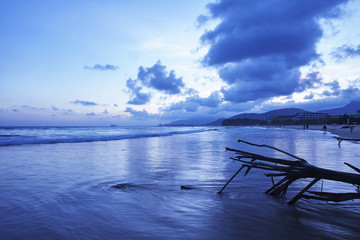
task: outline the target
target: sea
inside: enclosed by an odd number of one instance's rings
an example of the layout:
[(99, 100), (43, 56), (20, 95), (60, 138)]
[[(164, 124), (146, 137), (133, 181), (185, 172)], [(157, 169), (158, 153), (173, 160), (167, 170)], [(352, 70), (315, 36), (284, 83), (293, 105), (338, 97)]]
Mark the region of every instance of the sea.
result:
[[(265, 144), (281, 149), (304, 159), (316, 166), (339, 171), (355, 172), (344, 164), (345, 161), (360, 168), (360, 145), (352, 142), (342, 142), (341, 147), (331, 133), (319, 131), (258, 127), (0, 127), (0, 239), (360, 239), (360, 200), (348, 201), (338, 203), (307, 199), (300, 199), (293, 205), (287, 205), (288, 201), (309, 183), (312, 179), (299, 180), (291, 184), (285, 197), (273, 197), (263, 193), (272, 186), (272, 181), (264, 175), (268, 170), (253, 169), (245, 176), (241, 171), (220, 195), (218, 192), (240, 167), (241, 163), (232, 160), (234, 153), (225, 151), (226, 146), (271, 157), (292, 159), (270, 148), (261, 148), (237, 142), (239, 139), (258, 144)], [(357, 192), (357, 186), (329, 181), (320, 181), (310, 189), (317, 191), (340, 192)]]

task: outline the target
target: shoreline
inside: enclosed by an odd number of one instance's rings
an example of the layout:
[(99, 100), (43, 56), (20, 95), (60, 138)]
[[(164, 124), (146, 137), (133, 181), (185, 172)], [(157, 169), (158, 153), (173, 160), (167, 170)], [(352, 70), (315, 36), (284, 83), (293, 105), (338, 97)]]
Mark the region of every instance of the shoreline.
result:
[[(336, 135), (339, 137), (343, 138), (360, 139), (360, 125), (351, 125), (352, 129), (348, 127), (349, 128), (342, 128), (346, 125), (327, 125), (327, 129), (326, 131)], [(323, 131), (322, 129), (324, 125), (309, 125), (307, 129), (304, 129), (304, 125), (285, 125), (281, 127), (284, 128), (293, 129), (304, 130), (314, 130)]]

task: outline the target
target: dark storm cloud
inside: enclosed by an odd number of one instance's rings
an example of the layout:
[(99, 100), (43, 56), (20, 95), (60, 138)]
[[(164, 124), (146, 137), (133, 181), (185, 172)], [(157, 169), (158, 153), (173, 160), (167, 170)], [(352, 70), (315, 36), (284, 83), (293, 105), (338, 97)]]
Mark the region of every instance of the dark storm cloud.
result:
[(98, 105), (97, 103), (89, 101), (77, 100), (71, 102), (69, 103), (76, 104), (84, 106), (94, 106)]
[(360, 45), (359, 45), (356, 47), (352, 47), (345, 44), (340, 47), (337, 48), (331, 53), (332, 57), (338, 61), (340, 61), (350, 57), (351, 58), (360, 56)]
[(151, 94), (142, 92), (142, 87), (138, 86), (139, 82), (138, 80), (133, 80), (130, 78), (129, 78), (126, 83), (126, 85), (129, 91), (131, 96), (130, 95), (131, 99), (126, 103), (136, 105), (141, 105), (145, 104), (150, 101), (151, 97)]
[(86, 70), (98, 70), (103, 71), (114, 70), (118, 69), (118, 67), (114, 65), (108, 64), (104, 65), (98, 64), (93, 65), (95, 66), (84, 66), (83, 68)]
[(300, 77), (300, 73), (298, 69), (288, 69), (285, 62), (280, 60), (278, 61), (271, 57), (263, 57), (256, 59), (249, 59), (239, 62), (233, 63), (229, 63), (219, 69), (219, 74), (222, 79), (230, 85), (230, 87), (221, 89), (226, 101), (237, 102), (244, 102), (257, 99), (270, 97), (278, 95), (286, 95), (291, 94), (298, 85), (297, 81)]
[(151, 67), (145, 68), (142, 66), (139, 67), (138, 80), (141, 81), (144, 86), (158, 90), (170, 95), (177, 94), (181, 93), (181, 88), (184, 87), (184, 84), (181, 77), (176, 77), (174, 69), (169, 72), (166, 71), (166, 66), (162, 65), (159, 60), (156, 64)]
[[(224, 0), (208, 5), (211, 18), (222, 20), (214, 30), (206, 31), (201, 38), (202, 42), (209, 45), (209, 50), (203, 60), (204, 65), (217, 67), (221, 78), (231, 86), (222, 90), (225, 100), (233, 102), (241, 102), (274, 96), (291, 94), (298, 88), (303, 88), (299, 82), (300, 78), (300, 67), (308, 64), (314, 60), (318, 60), (319, 56), (316, 52), (316, 44), (322, 35), (322, 31), (317, 20), (322, 17), (329, 18), (337, 17), (339, 13), (338, 6), (348, 0), (296, 0), (292, 1), (284, 0), (250, 1), (244, 0)], [(202, 24), (207, 18), (202, 17), (197, 20)]]

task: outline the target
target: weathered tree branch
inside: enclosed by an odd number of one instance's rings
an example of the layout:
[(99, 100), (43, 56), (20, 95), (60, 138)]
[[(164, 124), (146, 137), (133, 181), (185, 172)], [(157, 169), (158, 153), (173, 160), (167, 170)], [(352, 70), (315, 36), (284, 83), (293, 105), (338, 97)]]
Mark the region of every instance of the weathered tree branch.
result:
[(360, 139), (345, 138), (341, 137), (333, 137), (336, 138), (338, 141), (338, 145), (340, 149), (341, 147), (341, 142), (344, 141), (352, 141), (357, 142), (355, 141), (360, 141)]
[[(352, 184), (356, 186), (360, 186), (360, 174), (351, 173), (336, 171), (317, 167), (310, 164), (305, 160), (282, 150), (271, 146), (255, 144), (242, 140), (238, 140), (238, 141), (252, 146), (269, 148), (282, 153), (294, 159), (290, 160), (269, 157), (245, 151), (230, 148), (226, 148), (226, 151), (234, 152), (236, 156), (230, 159), (243, 163), (239, 169), (228, 181), (219, 192), (220, 194), (242, 169), (246, 168), (245, 175), (252, 169), (259, 169), (271, 171), (271, 173), (266, 173), (265, 176), (272, 178), (273, 186), (266, 191), (267, 194), (274, 196), (285, 196), (289, 186), (298, 179), (312, 178), (313, 180), (293, 198), (287, 203), (294, 204), (299, 198), (311, 199), (315, 199), (327, 201), (345, 201), (360, 198), (360, 193), (325, 193), (310, 191), (308, 191), (315, 183), (322, 179), (335, 181)], [(344, 163), (357, 172), (360, 173), (360, 169), (348, 163)], [(278, 182), (274, 184), (273, 177), (282, 176), (284, 177)], [(303, 194), (306, 192), (313, 194), (311, 195)]]

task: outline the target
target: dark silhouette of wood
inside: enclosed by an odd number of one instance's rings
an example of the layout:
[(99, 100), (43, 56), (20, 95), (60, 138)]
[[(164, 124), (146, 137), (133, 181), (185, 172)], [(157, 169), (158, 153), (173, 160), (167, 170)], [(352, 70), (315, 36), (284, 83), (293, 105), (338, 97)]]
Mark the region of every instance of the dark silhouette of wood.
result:
[(354, 141), (352, 142), (360, 141), (360, 139), (347, 138), (341, 137), (335, 137), (338, 141), (338, 145), (340, 149), (341, 147), (341, 142), (344, 141)]
[(222, 192), (226, 187), (232, 180), (244, 167), (244, 166), (240, 167), (239, 169), (228, 181), (218, 193), (222, 193)]
[(360, 169), (346, 162), (343, 163), (348, 166), (357, 172), (360, 173)]
[[(245, 151), (230, 148), (226, 148), (226, 151), (230, 151), (235, 153), (236, 157), (230, 157), (230, 159), (243, 163), (236, 173), (231, 177), (219, 192), (221, 194), (226, 187), (244, 167), (246, 170), (244, 175), (246, 176), (251, 169), (259, 169), (271, 171), (271, 172), (264, 175), (271, 178), (273, 185), (265, 193), (274, 196), (285, 196), (289, 186), (298, 179), (303, 179), (308, 178), (313, 179), (310, 183), (287, 203), (291, 205), (301, 198), (310, 199), (314, 199), (326, 201), (334, 201), (336, 202), (356, 199), (360, 198), (360, 193), (327, 193), (312, 191), (309, 190), (315, 183), (321, 180), (329, 180), (352, 184), (359, 188), (360, 184), (360, 169), (348, 163), (343, 163), (345, 164), (357, 172), (358, 173), (352, 173), (336, 171), (317, 167), (309, 164), (306, 160), (277, 148), (271, 146), (255, 144), (242, 140), (238, 140), (238, 142), (244, 143), (252, 146), (259, 147), (269, 148), (282, 153), (294, 159), (290, 160), (269, 157)], [(280, 177), (281, 175), (283, 178), (275, 184), (273, 177)]]
[(303, 189), (292, 199), (287, 203), (290, 204), (290, 205), (295, 203), (296, 201), (302, 197), (305, 191), (306, 191), (317, 182), (322, 178), (317, 177), (319, 178), (316, 178), (312, 181)]
[(340, 202), (349, 200), (360, 199), (360, 193), (333, 193), (325, 192), (307, 191), (312, 194), (314, 195), (308, 195), (304, 194), (303, 193), (302, 198), (309, 199), (314, 199), (318, 200), (327, 201)]

